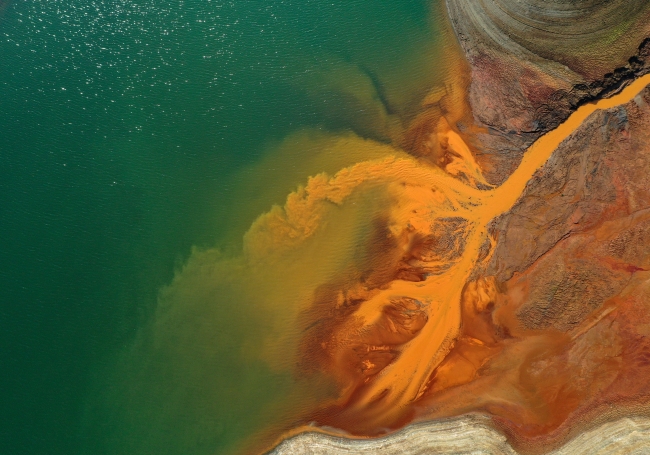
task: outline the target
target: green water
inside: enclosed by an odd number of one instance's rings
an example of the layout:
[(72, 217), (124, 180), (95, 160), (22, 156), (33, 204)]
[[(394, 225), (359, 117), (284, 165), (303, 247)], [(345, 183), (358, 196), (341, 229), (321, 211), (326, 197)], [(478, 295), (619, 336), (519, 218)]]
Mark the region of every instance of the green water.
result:
[[(186, 330), (174, 341), (162, 340), (178, 352), (146, 348), (156, 313), (160, 293), (189, 258), (192, 246), (238, 251), (244, 231), (272, 203), (278, 203), (309, 174), (325, 170), (327, 160), (309, 163), (311, 148), (273, 158), (283, 140), (306, 129), (321, 142), (347, 134), (387, 143), (397, 138), (426, 92), (439, 78), (439, 46), (435, 18), (427, 1), (379, 0), (328, 2), (315, 1), (81, 0), (34, 2), (0, 0), (0, 235), (0, 454), (207, 454), (227, 452), (275, 417), (274, 410), (296, 387), (290, 374), (270, 370), (258, 362), (241, 363), (232, 348), (236, 332), (261, 330), (263, 324), (210, 307), (232, 329), (212, 338)], [(200, 308), (207, 295), (229, 297), (230, 290), (217, 284), (186, 297)], [(161, 301), (192, 287), (192, 279), (182, 276)], [(237, 273), (237, 264), (221, 274)]]

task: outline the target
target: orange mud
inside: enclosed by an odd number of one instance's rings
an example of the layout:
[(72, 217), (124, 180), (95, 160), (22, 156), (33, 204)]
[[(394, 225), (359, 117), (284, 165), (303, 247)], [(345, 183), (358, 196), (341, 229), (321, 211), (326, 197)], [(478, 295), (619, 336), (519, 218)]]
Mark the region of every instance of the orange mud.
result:
[[(311, 194), (318, 194), (339, 204), (351, 188), (374, 177), (385, 184), (390, 203), (383, 219), (377, 221), (376, 237), (371, 240), (376, 252), (368, 259), (370, 266), (319, 289), (312, 307), (302, 315), (307, 324), (302, 343), (303, 368), (324, 370), (335, 379), (340, 388), (340, 399), (310, 416), (320, 426), (339, 428), (358, 437), (382, 434), (417, 418), (441, 417), (479, 410), (524, 424), (517, 432), (527, 434), (526, 421), (531, 425), (528, 435), (533, 437), (556, 428), (582, 400), (580, 393), (568, 386), (572, 379), (569, 373), (533, 394), (547, 378), (542, 373), (517, 376), (522, 364), (551, 354), (566, 355), (567, 346), (588, 350), (588, 345), (576, 347), (576, 340), (616, 309), (608, 306), (571, 332), (523, 330), (517, 322), (513, 306), (493, 307), (500, 291), (492, 278), (482, 278), (467, 284), (477, 265), (488, 259), (493, 241), (487, 233), (488, 222), (510, 210), (535, 172), (546, 162), (560, 143), (571, 135), (593, 112), (627, 103), (650, 83), (650, 75), (645, 75), (614, 97), (578, 108), (561, 126), (537, 140), (527, 151), (519, 167), (499, 188), (491, 188), (485, 181), (469, 149), (460, 136), (441, 121), (434, 137), (450, 156), (438, 167), (406, 158), (356, 164), (319, 185), (311, 180)], [(501, 357), (490, 367), (498, 372), (471, 385), (481, 367), (499, 353)], [(607, 373), (593, 373), (595, 383), (611, 381)], [(613, 341), (604, 349), (613, 356), (620, 350)], [(499, 393), (504, 378), (517, 385)], [(524, 339), (514, 346), (503, 342), (514, 336)], [(469, 384), (462, 392), (455, 392), (454, 386)], [(619, 273), (630, 273), (623, 264)]]

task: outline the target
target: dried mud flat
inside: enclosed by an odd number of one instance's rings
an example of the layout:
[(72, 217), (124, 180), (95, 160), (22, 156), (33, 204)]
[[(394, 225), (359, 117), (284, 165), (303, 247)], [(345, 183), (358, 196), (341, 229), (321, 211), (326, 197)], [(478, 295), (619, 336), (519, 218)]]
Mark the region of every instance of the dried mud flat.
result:
[[(370, 440), (353, 440), (333, 437), (317, 433), (304, 433), (285, 441), (270, 453), (270, 455), (294, 455), (303, 454), (316, 455), (363, 454), (372, 453), (381, 455), (452, 454), (473, 454), (508, 455), (517, 453), (500, 432), (491, 427), (488, 418), (477, 416), (467, 416), (461, 418), (418, 424), (385, 438)], [(560, 448), (549, 453), (553, 455), (591, 455), (647, 453), (647, 449), (650, 445), (650, 419), (643, 417), (631, 417), (610, 422), (586, 431)]]

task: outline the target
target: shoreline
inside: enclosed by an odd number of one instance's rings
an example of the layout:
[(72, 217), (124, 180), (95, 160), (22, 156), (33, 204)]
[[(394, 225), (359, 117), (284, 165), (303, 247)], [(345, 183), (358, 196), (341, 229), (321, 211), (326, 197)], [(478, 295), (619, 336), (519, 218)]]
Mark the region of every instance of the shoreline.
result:
[[(271, 455), (293, 455), (306, 454), (315, 455), (372, 453), (380, 455), (417, 454), (441, 454), (445, 453), (468, 454), (514, 455), (520, 453), (511, 446), (506, 436), (491, 425), (489, 417), (480, 415), (470, 415), (444, 420), (416, 423), (388, 436), (374, 439), (351, 439), (327, 435), (317, 432), (305, 432), (287, 439), (266, 454)], [(630, 453), (650, 445), (650, 417), (635, 416), (622, 418), (594, 427), (576, 436), (557, 449), (546, 452), (555, 455)]]

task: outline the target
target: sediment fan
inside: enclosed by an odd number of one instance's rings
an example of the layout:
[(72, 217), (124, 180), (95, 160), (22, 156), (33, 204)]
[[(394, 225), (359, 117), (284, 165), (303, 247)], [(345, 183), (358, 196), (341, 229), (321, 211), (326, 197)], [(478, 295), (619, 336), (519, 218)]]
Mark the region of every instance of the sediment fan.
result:
[(459, 0), (447, 0), (450, 17), (457, 32), (466, 46), (505, 52), (516, 58), (530, 59), (535, 56), (564, 65), (587, 79), (602, 77), (604, 73), (624, 64), (629, 57), (633, 55), (639, 43), (650, 31), (650, 2), (643, 0), (480, 0), (473, 1)]

